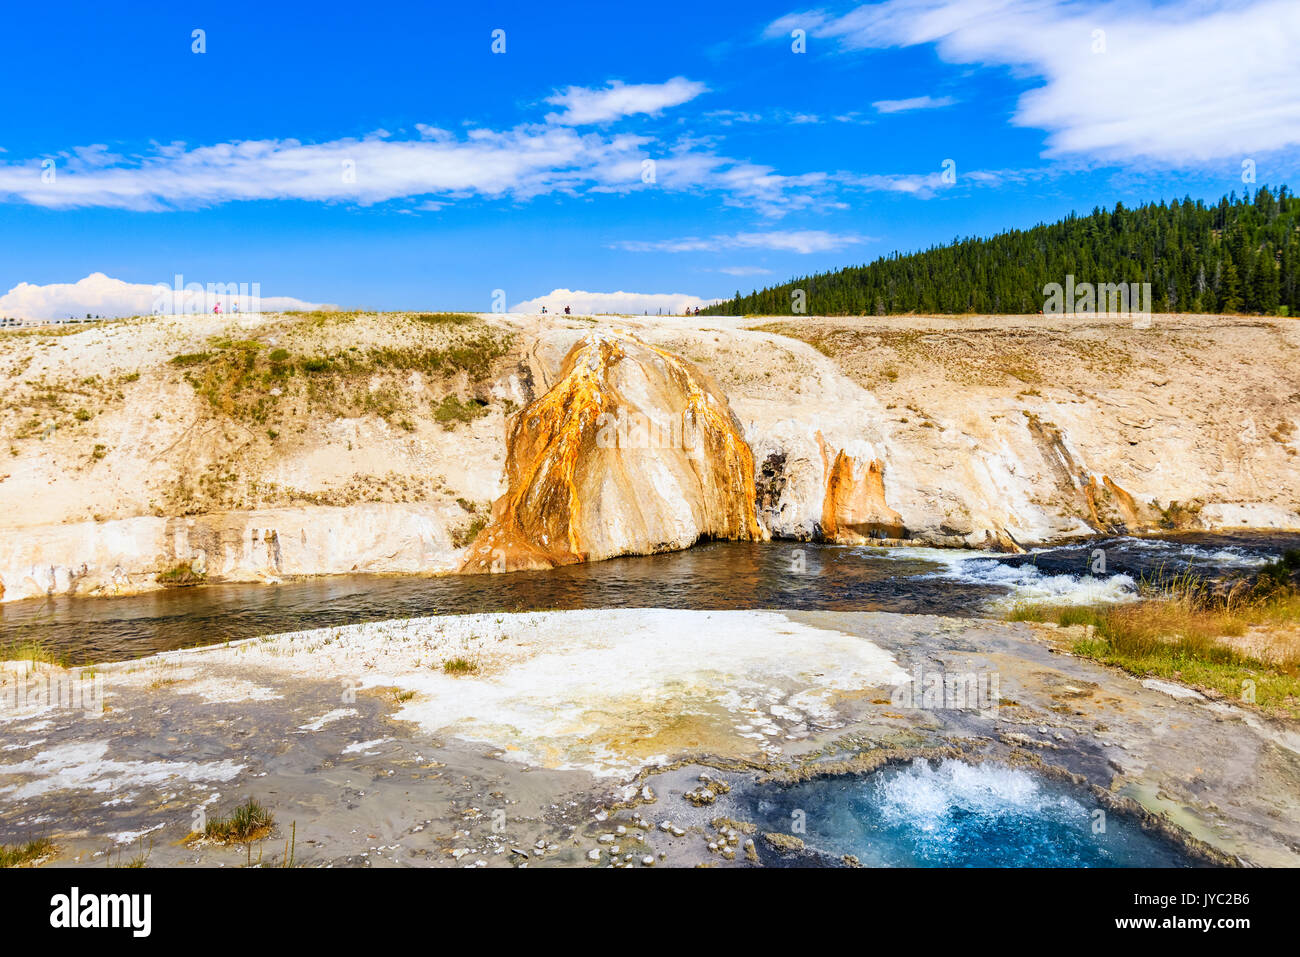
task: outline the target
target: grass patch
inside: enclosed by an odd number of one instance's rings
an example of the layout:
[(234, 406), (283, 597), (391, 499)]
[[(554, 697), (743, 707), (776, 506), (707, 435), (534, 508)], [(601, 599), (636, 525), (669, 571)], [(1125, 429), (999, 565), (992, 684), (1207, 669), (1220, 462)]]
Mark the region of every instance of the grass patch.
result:
[[(347, 345), (311, 354), (296, 354), (289, 348), (272, 348), (252, 340), (214, 339), (206, 351), (175, 356), (170, 363), (183, 369), (184, 378), (215, 411), (236, 420), (266, 427), (280, 425), (283, 403), (298, 411), (298, 401), (305, 398), (309, 409), (339, 416), (373, 414), (409, 431), (413, 407), (405, 381), (414, 371), (436, 380), (466, 373), (473, 382), (489, 376), (495, 362), (510, 351), (512, 336), (495, 331), (474, 317), (461, 314), (426, 314), (433, 318), (420, 324), (440, 327), (433, 335), (408, 335), (402, 345), (371, 346)], [(445, 408), (447, 427), (484, 413), (472, 402), (467, 408)], [(420, 342), (437, 335), (434, 342)]]
[(66, 655), (55, 652), (38, 639), (14, 640), (0, 646), (0, 661), (26, 661), (35, 664), (43, 664), (67, 667), (68, 659)]
[[(1244, 583), (1220, 592), (1189, 575), (1143, 581), (1139, 586), (1140, 600), (1129, 604), (1096, 606), (1059, 606), (1018, 603), (1007, 616), (1009, 620), (1053, 623), (1064, 627), (1085, 626), (1087, 632), (1071, 644), (1073, 653), (1119, 667), (1139, 677), (1151, 676), (1178, 681), (1270, 710), (1300, 718), (1300, 593), (1288, 583), (1290, 568), (1300, 568), (1300, 553), (1267, 567), (1254, 583)], [(1280, 633), (1281, 637), (1272, 643), (1251, 640)]]
[(27, 864), (51, 854), (56, 846), (49, 838), (40, 838), (18, 845), (0, 845), (0, 868), (8, 868), (21, 866)]
[(475, 315), (460, 313), (420, 313), (409, 316), (413, 320), (427, 325), (440, 326), (461, 326), (473, 324), (479, 321)]
[(463, 657), (455, 657), (445, 661), (443, 665), (443, 672), (450, 675), (461, 676), (475, 674), (479, 671), (479, 666), (475, 663)]
[(1198, 522), (1198, 518), (1201, 508), (1200, 503), (1181, 503), (1177, 501), (1171, 501), (1167, 507), (1161, 508), (1157, 502), (1153, 501), (1150, 506), (1161, 514), (1158, 523), (1162, 529), (1171, 530), (1195, 526)]
[(1277, 590), (1285, 590), (1293, 588), (1295, 580), (1300, 574), (1300, 549), (1288, 549), (1280, 558), (1266, 565), (1260, 570), (1257, 580), (1257, 585)]
[(480, 515), (475, 517), (466, 525), (453, 529), (451, 533), (452, 543), (455, 548), (461, 548), (470, 544), (479, 534), (487, 524), (487, 517)]
[(190, 562), (185, 562), (159, 573), (155, 579), (157, 583), (169, 587), (186, 587), (200, 584), (206, 581), (206, 574), (195, 571)]
[(472, 400), (463, 403), (456, 394), (448, 394), (434, 409), (434, 419), (448, 430), (454, 429), (457, 423), (468, 423), (488, 414), (487, 404)]
[(246, 802), (236, 807), (228, 817), (209, 820), (206, 824), (203, 836), (206, 840), (225, 845), (234, 844), (247, 844), (268, 836), (274, 824), (274, 815), (254, 798), (250, 797)]
[(208, 362), (211, 357), (211, 353), (207, 352), (198, 352), (178, 355), (169, 360), (171, 364), (182, 368), (200, 365)]

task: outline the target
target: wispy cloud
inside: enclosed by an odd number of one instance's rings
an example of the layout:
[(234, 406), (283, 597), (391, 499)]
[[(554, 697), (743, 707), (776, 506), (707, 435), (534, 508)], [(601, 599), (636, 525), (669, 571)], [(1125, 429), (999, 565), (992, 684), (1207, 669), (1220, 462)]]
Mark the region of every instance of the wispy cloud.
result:
[(903, 99), (881, 100), (873, 102), (872, 106), (880, 113), (888, 114), (919, 110), (937, 109), (952, 105), (957, 102), (953, 97), (947, 96), (935, 98), (927, 95)]
[[(24, 282), (15, 286), (0, 298), (0, 316), (47, 320), (90, 314), (109, 317), (151, 314), (159, 296), (159, 286), (149, 284), (129, 283), (97, 271), (74, 283), (33, 284)], [(336, 305), (310, 302), (292, 297), (261, 297), (260, 304), (262, 311), (334, 309)], [(164, 286), (173, 278), (165, 277)], [(223, 284), (230, 277), (220, 277)]]
[(1194, 4), (1160, 4), (1139, 0), (888, 0), (836, 16), (821, 12), (789, 14), (768, 26), (766, 36), (784, 39), (795, 26), (807, 30), (810, 37), (832, 40), (845, 51), (933, 44), (940, 58), (952, 63), (1006, 67), (1040, 84), (1020, 97), (1013, 123), (1048, 131), (1048, 155), (1074, 154), (1110, 161), (1142, 160), (1183, 167), (1300, 145), (1300, 57), (1300, 5), (1293, 0), (1199, 0)]
[(722, 126), (763, 123), (789, 125), (818, 125), (832, 122), (862, 124), (867, 124), (872, 121), (855, 111), (830, 116), (802, 111), (778, 110), (764, 112), (724, 109), (706, 111), (701, 116)]
[(740, 232), (729, 235), (716, 235), (708, 237), (686, 237), (649, 241), (624, 241), (614, 244), (615, 248), (638, 252), (711, 252), (740, 249), (766, 250), (806, 254), (838, 250), (848, 246), (870, 241), (870, 237), (851, 234), (838, 234), (817, 230), (762, 231), (760, 232)]
[(618, 291), (607, 293), (557, 288), (548, 294), (516, 304), (511, 311), (521, 313), (539, 313), (544, 306), (550, 313), (562, 313), (567, 305), (574, 313), (591, 315), (610, 314), (680, 315), (688, 308), (702, 308), (716, 301), (681, 293), (649, 294)]
[(407, 211), (436, 211), (448, 203), (472, 198), (528, 200), (541, 195), (658, 190), (716, 195), (724, 204), (752, 209), (769, 218), (812, 207), (836, 209), (833, 175), (823, 172), (784, 174), (773, 167), (722, 155), (703, 142), (687, 140), (664, 142), (649, 135), (618, 130), (580, 131), (572, 124), (656, 109), (691, 96), (698, 84), (679, 79), (658, 85), (614, 86), (589, 103), (585, 90), (569, 89), (567, 123), (525, 123), (503, 131), (476, 127), (460, 134), (419, 123), (413, 135), (403, 137), (381, 130), (369, 135), (308, 144), (295, 139), (246, 140), (198, 146), (175, 142), (130, 155), (99, 145), (76, 147), (50, 157), (0, 162), (0, 201), (23, 202), (50, 208), (106, 207), (144, 211), (203, 208), (225, 203), (255, 200), (296, 200), (364, 205), (409, 200)]
[(730, 267), (722, 267), (717, 271), (734, 276), (765, 275), (769, 274), (773, 271), (764, 267), (746, 266), (732, 266)]
[(617, 81), (602, 89), (573, 86), (546, 99), (547, 103), (564, 108), (564, 112), (547, 114), (547, 122), (568, 125), (598, 124), (637, 114), (659, 114), (665, 109), (685, 103), (706, 92), (708, 88), (705, 84), (679, 76), (658, 84), (627, 84)]

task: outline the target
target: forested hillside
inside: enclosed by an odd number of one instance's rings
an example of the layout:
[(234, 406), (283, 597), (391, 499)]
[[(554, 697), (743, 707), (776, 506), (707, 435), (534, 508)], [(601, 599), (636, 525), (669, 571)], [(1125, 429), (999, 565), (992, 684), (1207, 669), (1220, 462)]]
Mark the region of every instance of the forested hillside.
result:
[(1300, 315), (1300, 199), (1284, 186), (1274, 192), (1263, 186), (1252, 195), (1223, 197), (1215, 206), (1187, 199), (1126, 208), (1122, 204), (1023, 230), (1012, 230), (987, 239), (969, 238), (911, 254), (894, 253), (868, 264), (797, 279), (708, 307), (711, 314), (791, 314), (796, 289), (806, 292), (806, 313), (830, 315), (917, 313), (1025, 314), (1043, 309), (1045, 285), (1074, 276), (1077, 283), (1150, 282), (1153, 311)]

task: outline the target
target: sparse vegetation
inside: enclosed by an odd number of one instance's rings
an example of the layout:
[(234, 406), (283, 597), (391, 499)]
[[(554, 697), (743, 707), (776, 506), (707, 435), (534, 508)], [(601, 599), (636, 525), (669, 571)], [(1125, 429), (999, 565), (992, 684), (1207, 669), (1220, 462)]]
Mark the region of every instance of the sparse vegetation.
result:
[(146, 849), (142, 836), (137, 843), (137, 853), (123, 863), (121, 850), (117, 850), (117, 862), (113, 863), (113, 849), (111, 848), (105, 856), (106, 865), (111, 868), (132, 869), (142, 869), (148, 867), (148, 860), (154, 846), (152, 837)]
[(1159, 523), (1160, 527), (1167, 530), (1185, 528), (1196, 525), (1201, 507), (1200, 503), (1181, 503), (1177, 501), (1171, 501), (1168, 506), (1161, 508), (1157, 502), (1153, 501), (1151, 506), (1160, 513)]
[(443, 673), (455, 676), (462, 676), (474, 674), (478, 672), (479, 668), (477, 664), (463, 657), (454, 657), (443, 662)]
[(52, 854), (55, 848), (53, 842), (47, 838), (40, 838), (18, 845), (0, 845), (0, 868), (18, 867), (35, 862)]
[(185, 562), (160, 572), (156, 577), (157, 583), (169, 587), (185, 587), (200, 584), (206, 581), (206, 573), (195, 571), (190, 562)]
[[(409, 376), (414, 372), (437, 380), (465, 372), (474, 382), (489, 374), (495, 361), (509, 352), (512, 336), (495, 331), (475, 317), (462, 314), (420, 314), (412, 319), (436, 331), (366, 347), (350, 343), (307, 355), (254, 340), (213, 339), (205, 351), (178, 355), (169, 361), (184, 370), (185, 378), (216, 412), (241, 422), (274, 427), (286, 413), (284, 407), (291, 401), (337, 416), (372, 414), (408, 431), (414, 431), (417, 398), (411, 395)], [(462, 409), (448, 406), (444, 398), (439, 421), (453, 424), (483, 414), (475, 402)], [(384, 316), (379, 331), (388, 333), (393, 319)], [(326, 313), (334, 320), (342, 314)]]
[(457, 423), (468, 423), (487, 414), (488, 410), (487, 405), (474, 400), (463, 402), (454, 394), (449, 394), (434, 408), (434, 419), (449, 430), (454, 429)]
[(45, 664), (66, 667), (68, 660), (65, 655), (55, 652), (38, 639), (17, 639), (0, 646), (0, 661), (25, 661), (34, 664)]
[(183, 367), (187, 367), (199, 365), (205, 363), (211, 358), (211, 354), (207, 352), (198, 352), (178, 355), (169, 360), (172, 365)]
[(487, 524), (487, 516), (477, 515), (466, 525), (453, 529), (451, 534), (453, 546), (458, 549), (469, 545), (479, 534)]
[(205, 840), (225, 845), (234, 844), (249, 844), (270, 834), (274, 823), (274, 815), (254, 798), (250, 797), (247, 801), (235, 808), (228, 817), (208, 820), (202, 836)]
[(460, 326), (472, 324), (479, 321), (475, 315), (460, 313), (420, 313), (410, 316), (411, 320), (432, 325), (447, 325)]
[(1227, 590), (1216, 590), (1189, 574), (1172, 577), (1161, 576), (1141, 582), (1138, 602), (1100, 606), (1059, 606), (1019, 603), (1009, 612), (1009, 620), (1048, 622), (1064, 627), (1084, 626), (1084, 635), (1072, 641), (1072, 652), (1120, 667), (1132, 674), (1178, 680), (1211, 693), (1241, 700), (1247, 688), (1257, 706), (1300, 717), (1300, 593), (1291, 585), (1290, 572), (1300, 566), (1300, 553), (1292, 552), (1269, 567), (1252, 583), (1242, 582)]

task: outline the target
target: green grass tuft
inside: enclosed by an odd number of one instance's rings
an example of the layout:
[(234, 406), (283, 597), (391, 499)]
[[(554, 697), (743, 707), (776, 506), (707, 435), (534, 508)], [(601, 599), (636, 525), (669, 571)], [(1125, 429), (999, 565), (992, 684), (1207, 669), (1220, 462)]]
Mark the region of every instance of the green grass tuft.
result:
[(52, 853), (55, 847), (52, 841), (47, 838), (39, 838), (20, 845), (0, 845), (0, 868), (8, 868), (21, 866), (35, 861)]
[(477, 664), (469, 660), (462, 657), (454, 657), (444, 662), (443, 666), (443, 670), (445, 674), (461, 676), (478, 673), (479, 668)]
[(246, 802), (236, 807), (228, 817), (209, 820), (206, 825), (203, 836), (207, 840), (222, 844), (247, 844), (264, 837), (270, 833), (274, 823), (274, 818), (271, 812), (263, 806), (254, 798), (250, 797)]

